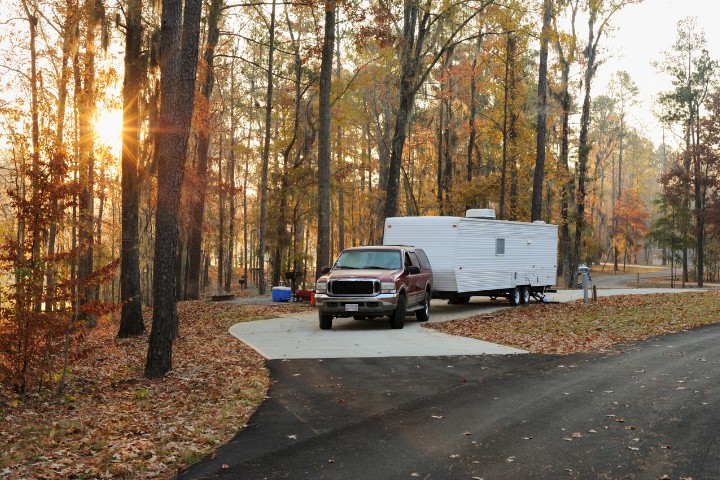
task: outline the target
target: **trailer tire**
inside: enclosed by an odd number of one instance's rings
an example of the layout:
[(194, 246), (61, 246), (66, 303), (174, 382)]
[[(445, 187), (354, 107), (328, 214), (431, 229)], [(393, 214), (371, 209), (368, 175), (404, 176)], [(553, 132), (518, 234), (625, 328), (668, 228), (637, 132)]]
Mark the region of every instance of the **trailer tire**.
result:
[(427, 291), (424, 298), (423, 307), (422, 309), (416, 311), (416, 318), (418, 322), (425, 322), (429, 320), (430, 316), (430, 295)]
[(520, 305), (521, 301), (521, 295), (520, 288), (518, 287), (514, 287), (511, 291), (509, 296), (508, 299), (513, 306), (515, 306)]
[(332, 324), (333, 316), (328, 314), (319, 313), (319, 328), (322, 330), (329, 330), (332, 328)]
[(531, 288), (530, 286), (526, 286), (521, 288), (521, 298), (520, 300), (521, 304), (527, 304), (530, 302), (531, 294)]
[(401, 329), (404, 327), (406, 311), (406, 304), (405, 297), (401, 294), (398, 298), (396, 308), (390, 316), (390, 325), (392, 329)]

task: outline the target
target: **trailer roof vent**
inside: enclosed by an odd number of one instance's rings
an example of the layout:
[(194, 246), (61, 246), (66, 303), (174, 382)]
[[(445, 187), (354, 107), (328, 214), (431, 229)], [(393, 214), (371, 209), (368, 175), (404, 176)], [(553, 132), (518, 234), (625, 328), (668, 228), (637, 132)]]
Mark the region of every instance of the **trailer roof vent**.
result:
[(468, 218), (485, 219), (496, 220), (495, 210), (491, 208), (487, 209), (468, 209), (466, 212), (466, 217)]

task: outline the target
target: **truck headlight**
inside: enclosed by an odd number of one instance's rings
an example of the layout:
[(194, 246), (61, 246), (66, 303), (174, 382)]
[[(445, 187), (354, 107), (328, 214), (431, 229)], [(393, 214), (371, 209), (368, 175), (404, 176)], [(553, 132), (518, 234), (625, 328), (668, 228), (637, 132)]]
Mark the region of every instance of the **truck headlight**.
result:
[(387, 294), (391, 294), (396, 293), (396, 287), (394, 282), (381, 282), (381, 292), (379, 293)]
[(323, 294), (327, 293), (327, 281), (317, 281), (316, 284), (315, 293), (318, 294)]

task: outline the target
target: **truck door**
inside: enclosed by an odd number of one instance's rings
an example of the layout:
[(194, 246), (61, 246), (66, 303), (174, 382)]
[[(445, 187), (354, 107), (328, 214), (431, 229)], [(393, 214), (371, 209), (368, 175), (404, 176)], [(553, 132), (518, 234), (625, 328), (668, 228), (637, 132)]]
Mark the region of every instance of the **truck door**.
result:
[[(424, 287), (421, 281), (421, 274), (416, 275), (408, 275), (408, 304), (415, 305), (423, 300)], [(416, 266), (420, 269), (420, 263), (417, 255), (413, 252), (406, 252), (406, 268), (412, 266)]]

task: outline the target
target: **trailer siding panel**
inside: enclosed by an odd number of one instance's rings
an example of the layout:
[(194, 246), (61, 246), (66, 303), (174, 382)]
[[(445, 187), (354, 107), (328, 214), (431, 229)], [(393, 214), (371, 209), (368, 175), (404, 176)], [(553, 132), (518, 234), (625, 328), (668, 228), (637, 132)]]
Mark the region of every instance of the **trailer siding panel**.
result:
[(444, 217), (403, 217), (387, 219), (384, 232), (384, 245), (410, 245), (421, 244), (430, 261), (433, 272), (433, 289), (440, 291), (457, 291), (457, 286), (454, 268), (457, 247), (458, 217)]
[[(425, 250), (433, 268), (435, 290), (461, 293), (511, 289), (517, 286), (530, 285), (534, 287), (550, 286), (556, 284), (557, 256), (557, 225), (541, 224), (455, 217), (398, 217), (387, 219), (385, 231), (385, 243), (414, 245)], [(496, 254), (496, 239), (504, 239), (504, 254)]]

